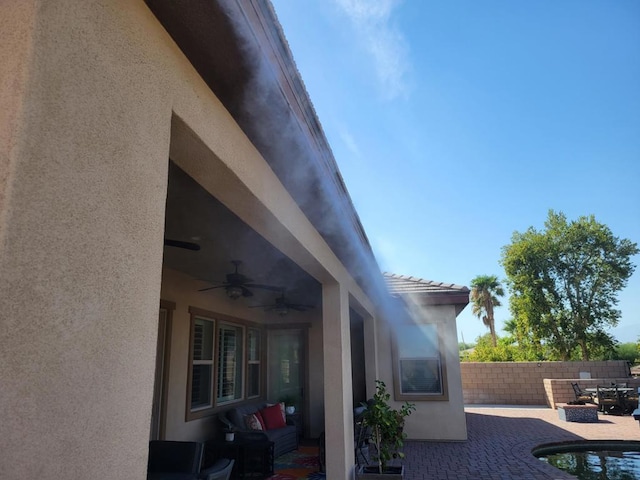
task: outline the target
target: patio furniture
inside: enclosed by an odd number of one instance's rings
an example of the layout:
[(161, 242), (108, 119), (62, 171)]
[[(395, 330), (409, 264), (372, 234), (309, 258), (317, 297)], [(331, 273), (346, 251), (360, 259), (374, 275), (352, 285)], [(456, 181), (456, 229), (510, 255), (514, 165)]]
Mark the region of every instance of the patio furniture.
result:
[(598, 385), (597, 388), (597, 398), (599, 410), (600, 411), (605, 414), (622, 414), (624, 411), (624, 405), (619, 391), (617, 387), (604, 386)]
[(363, 424), (363, 414), (366, 408), (367, 407), (362, 406), (354, 409), (354, 444), (356, 464), (359, 465), (368, 463), (369, 452), (368, 454), (369, 441), (371, 434), (371, 428)]
[[(354, 422), (354, 449), (356, 464), (359, 465), (363, 465), (367, 463), (369, 458), (369, 440), (371, 436), (371, 432), (370, 427), (363, 425), (363, 414), (366, 409), (365, 405), (353, 408)], [(323, 431), (318, 439), (320, 471), (325, 472), (326, 455), (325, 432)]]
[(595, 403), (594, 399), (592, 394), (582, 390), (578, 384), (576, 383), (571, 383), (575, 396), (576, 401), (580, 401), (590, 403)]
[(204, 447), (202, 442), (154, 440), (149, 442), (149, 452), (147, 474), (147, 480), (228, 480), (234, 463), (228, 459), (220, 459), (207, 469), (201, 470)]
[(147, 474), (147, 480), (193, 480), (197, 479), (200, 472), (203, 455), (203, 444), (199, 442), (155, 440), (149, 442), (149, 450)]
[(261, 435), (247, 435), (234, 439), (234, 441), (214, 440), (206, 443), (207, 454), (212, 456), (229, 458), (234, 460), (233, 469), (233, 478), (242, 479), (253, 478), (253, 479), (270, 477), (274, 472), (274, 442), (267, 440)]
[[(235, 437), (241, 441), (246, 435), (253, 439), (261, 437), (263, 441), (272, 441), (274, 444), (274, 450), (273, 454), (275, 458), (298, 448), (298, 427), (294, 424), (295, 419), (284, 415), (281, 422), (277, 423), (274, 415), (273, 417), (274, 423), (266, 422), (265, 427), (255, 425), (255, 428), (262, 428), (258, 431), (248, 427), (252, 424), (247, 417), (255, 416), (257, 412), (265, 412), (267, 408), (278, 407), (279, 404), (260, 403), (260, 404), (241, 405), (230, 409), (220, 414), (219, 419), (229, 428), (235, 431)], [(270, 408), (269, 412), (273, 413)]]
[(637, 410), (639, 406), (639, 402), (640, 386), (637, 391), (633, 392), (625, 392), (622, 397), (624, 408), (624, 414), (631, 414), (636, 408)]
[(201, 480), (228, 480), (231, 478), (232, 470), (234, 466), (235, 460), (226, 458), (222, 458), (217, 461), (214, 465), (206, 469), (201, 471), (200, 476)]

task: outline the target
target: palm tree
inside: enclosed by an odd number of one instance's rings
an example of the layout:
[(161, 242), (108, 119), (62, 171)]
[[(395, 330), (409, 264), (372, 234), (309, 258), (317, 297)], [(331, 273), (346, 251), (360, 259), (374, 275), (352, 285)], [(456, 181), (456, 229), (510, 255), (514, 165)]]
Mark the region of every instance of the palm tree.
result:
[(472, 309), (472, 313), (482, 320), (485, 326), (489, 328), (492, 339), (493, 346), (495, 347), (497, 343), (495, 328), (494, 313), (494, 307), (502, 306), (498, 297), (504, 296), (504, 290), (496, 275), (479, 275), (471, 281), (471, 292), (470, 297), (473, 304)]

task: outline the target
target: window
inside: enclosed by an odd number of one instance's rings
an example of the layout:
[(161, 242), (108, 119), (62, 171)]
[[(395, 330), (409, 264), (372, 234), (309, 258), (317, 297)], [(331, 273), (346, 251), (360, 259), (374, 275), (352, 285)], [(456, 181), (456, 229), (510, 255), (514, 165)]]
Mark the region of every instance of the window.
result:
[(400, 325), (395, 332), (394, 356), (395, 372), (394, 378), (395, 396), (397, 400), (448, 400), (447, 392), (445, 368), (441, 360), (440, 349), (440, 335), (436, 324)]
[(192, 353), (191, 357), (192, 361), (191, 390), (191, 411), (212, 407), (212, 398), (211, 398), (213, 379), (213, 337), (214, 323), (213, 321), (200, 318), (195, 318), (193, 322)]
[(212, 415), (217, 407), (240, 400), (260, 397), (262, 392), (263, 375), (262, 350), (262, 331), (254, 324), (238, 319), (210, 312), (190, 306), (191, 322), (189, 364), (189, 373), (187, 390), (186, 417), (187, 421)]
[(222, 325), (219, 329), (219, 344), (217, 390), (217, 403), (224, 403), (242, 398), (243, 358), (243, 328), (227, 325)]
[(250, 398), (260, 396), (260, 389), (261, 377), (260, 379), (261, 363), (260, 332), (255, 329), (249, 329), (247, 335), (247, 359), (248, 363), (247, 368), (247, 397)]

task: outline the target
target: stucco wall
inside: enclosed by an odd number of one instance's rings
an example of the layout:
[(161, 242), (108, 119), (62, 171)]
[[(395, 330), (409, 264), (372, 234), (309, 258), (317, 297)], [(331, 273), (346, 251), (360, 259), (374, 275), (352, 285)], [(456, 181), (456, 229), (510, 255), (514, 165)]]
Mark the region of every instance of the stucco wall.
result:
[[(8, 478), (145, 478), (161, 282), (164, 218), (169, 151), (178, 164), (210, 191), (215, 190), (238, 216), (322, 282), (339, 282), (371, 312), (368, 299), (286, 193), (269, 168), (142, 1), (61, 0), (56, 2), (3, 2), (0, 7), (1, 26), (0, 59), (15, 71), (2, 70), (0, 99), (4, 100), (0, 128), (0, 309), (2, 316), (0, 363), (2, 430), (0, 437), (0, 472)], [(206, 421), (188, 424), (174, 419), (167, 424), (173, 438), (205, 435)], [(206, 149), (194, 148), (195, 142), (175, 143), (172, 118), (180, 118)], [(346, 441), (330, 442), (328, 453), (334, 458), (353, 456), (352, 444)], [(176, 372), (184, 362), (185, 329), (178, 326), (175, 339)], [(170, 415), (184, 419), (184, 389), (170, 396)], [(348, 371), (335, 356), (323, 367), (334, 378), (345, 376)], [(314, 343), (312, 362), (322, 359), (321, 342)], [(322, 392), (316, 385), (314, 405), (322, 405)], [(348, 469), (342, 461), (330, 466), (335, 472)], [(170, 382), (183, 383), (186, 368)], [(180, 313), (173, 318), (179, 326), (185, 321)], [(338, 320), (348, 325), (348, 316)]]
[[(405, 423), (405, 432), (410, 440), (445, 440), (454, 441), (467, 439), (466, 421), (464, 413), (463, 393), (460, 378), (460, 366), (457, 341), (457, 333), (455, 311), (454, 306), (431, 306), (419, 309), (417, 317), (426, 323), (437, 323), (444, 326), (441, 346), (441, 354), (447, 370), (448, 401), (410, 401), (416, 405), (416, 409)], [(386, 383), (388, 391), (393, 392), (393, 374), (390, 368), (392, 364), (391, 355), (391, 332), (393, 328), (393, 322), (383, 327), (378, 338), (381, 370), (382, 374), (381, 379)], [(399, 408), (403, 402), (394, 402), (394, 408)]]
[[(165, 71), (167, 38), (141, 3), (100, 4), (94, 1), (40, 2), (27, 14), (14, 7), (22, 2), (3, 2), (0, 11), (2, 20), (0, 58), (20, 58), (8, 65), (19, 64), (25, 77), (2, 83), (2, 98), (14, 99), (2, 108), (16, 123), (1, 126), (3, 140), (10, 136), (11, 148), (2, 150), (2, 177), (6, 179), (0, 214), (0, 312), (0, 367), (2, 431), (0, 438), (0, 470), (5, 478), (145, 478), (161, 267), (170, 108)], [(4, 41), (17, 31), (27, 44)], [(100, 458), (103, 448), (108, 458)]]
[(629, 372), (627, 363), (623, 361), (604, 361), (600, 362), (486, 362), (461, 362), (462, 383), (465, 404), (543, 405), (548, 404), (543, 379), (580, 379), (580, 372), (589, 372), (592, 379), (611, 379), (627, 377)]

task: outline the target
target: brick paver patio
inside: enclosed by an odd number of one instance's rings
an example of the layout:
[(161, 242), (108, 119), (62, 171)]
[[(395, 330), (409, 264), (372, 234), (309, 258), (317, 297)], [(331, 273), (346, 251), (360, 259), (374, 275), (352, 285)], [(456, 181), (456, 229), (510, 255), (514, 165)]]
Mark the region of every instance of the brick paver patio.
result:
[(405, 480), (449, 480), (454, 479), (509, 480), (576, 479), (571, 475), (567, 474), (533, 457), (531, 451), (535, 446), (545, 443), (578, 440), (640, 440), (640, 425), (630, 416), (611, 416), (598, 414), (599, 423), (577, 423), (560, 421), (557, 410), (539, 407), (466, 407), (468, 442), (429, 442), (407, 441), (404, 448)]

